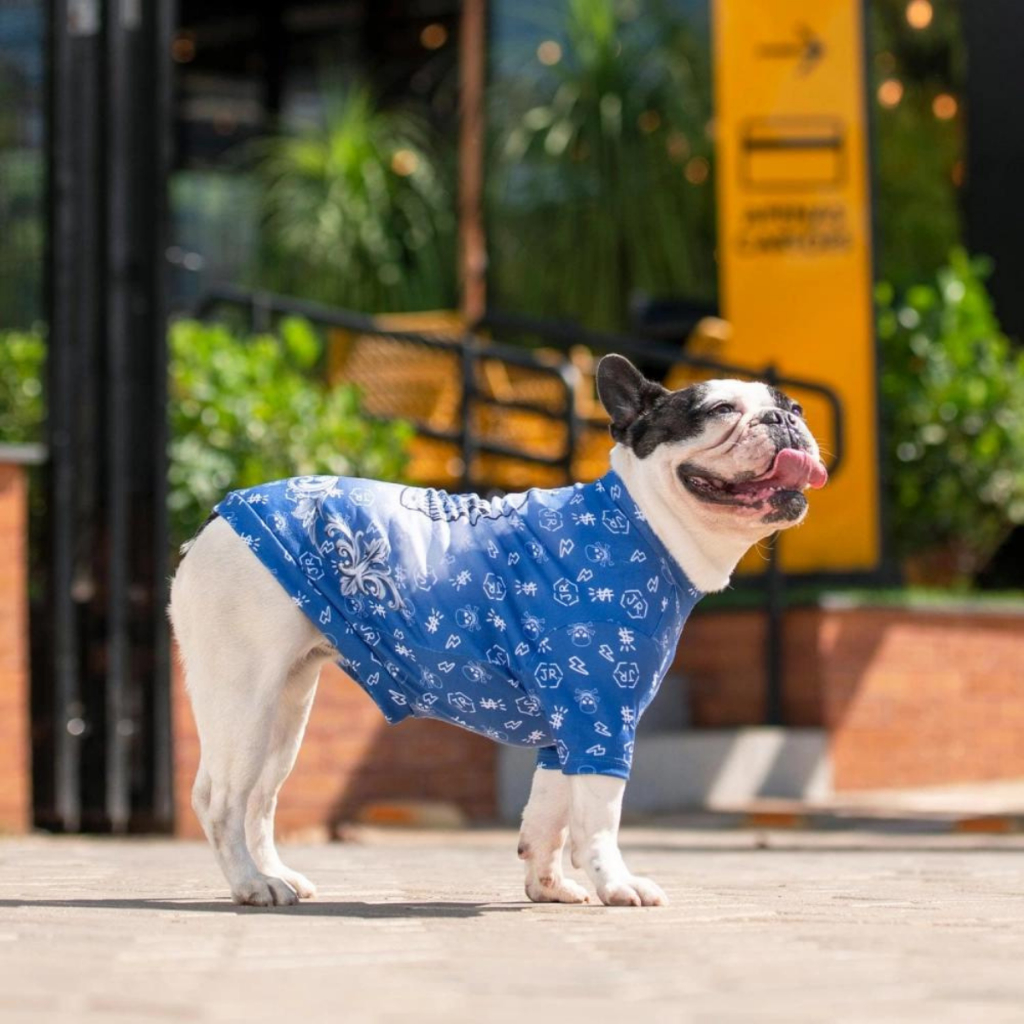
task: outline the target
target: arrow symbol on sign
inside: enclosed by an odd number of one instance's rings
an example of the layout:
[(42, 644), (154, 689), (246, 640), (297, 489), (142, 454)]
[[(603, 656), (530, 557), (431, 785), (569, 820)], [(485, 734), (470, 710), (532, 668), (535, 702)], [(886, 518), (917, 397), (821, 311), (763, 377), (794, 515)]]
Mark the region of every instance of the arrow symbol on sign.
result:
[(800, 25), (795, 29), (796, 38), (795, 42), (763, 44), (759, 49), (759, 56), (770, 59), (796, 59), (798, 63), (798, 72), (802, 75), (808, 74), (825, 55), (826, 49), (824, 42), (806, 25)]

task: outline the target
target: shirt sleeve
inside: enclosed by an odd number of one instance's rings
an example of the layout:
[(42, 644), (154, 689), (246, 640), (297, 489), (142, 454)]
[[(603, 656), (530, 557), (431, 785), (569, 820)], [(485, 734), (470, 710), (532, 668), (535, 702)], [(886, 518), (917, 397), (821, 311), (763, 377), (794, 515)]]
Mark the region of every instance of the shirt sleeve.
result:
[(558, 757), (557, 749), (554, 745), (538, 748), (537, 753), (537, 767), (552, 770), (561, 770), (561, 764)]
[[(636, 727), (642, 713), (656, 693), (671, 657), (657, 640), (620, 622), (585, 622), (569, 631), (563, 629), (550, 632), (547, 665), (558, 665), (558, 671), (549, 668), (545, 702), (555, 746), (542, 749), (537, 762), (541, 767), (555, 767), (551, 752), (565, 774), (603, 774), (628, 779), (633, 760)], [(552, 678), (558, 678), (558, 687), (550, 688)]]

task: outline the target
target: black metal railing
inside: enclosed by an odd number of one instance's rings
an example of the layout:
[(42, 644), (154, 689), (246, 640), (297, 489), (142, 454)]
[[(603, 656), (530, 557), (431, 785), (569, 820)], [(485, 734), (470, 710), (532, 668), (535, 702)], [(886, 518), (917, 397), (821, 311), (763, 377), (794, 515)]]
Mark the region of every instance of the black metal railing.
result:
[[(577, 445), (584, 430), (607, 430), (607, 421), (579, 414), (575, 397), (583, 376), (567, 356), (572, 347), (583, 345), (598, 355), (614, 351), (630, 357), (649, 372), (684, 367), (695, 372), (759, 380), (824, 402), (829, 422), (824, 447), (831, 476), (842, 466), (844, 451), (843, 407), (835, 391), (820, 382), (781, 373), (771, 364), (755, 367), (733, 364), (686, 352), (685, 348), (633, 335), (590, 331), (573, 324), (493, 312), (466, 331), (441, 337), (429, 332), (392, 330), (371, 317), (313, 302), (223, 285), (207, 293), (192, 311), (197, 318), (209, 318), (229, 307), (242, 311), (246, 327), (253, 331), (268, 331), (281, 316), (301, 316), (315, 325), (457, 353), (461, 370), (460, 420), (452, 429), (440, 429), (412, 418), (411, 425), (421, 436), (450, 443), (459, 449), (462, 468), (460, 484), (467, 489), (484, 489), (491, 483), (475, 470), (480, 455), (495, 455), (559, 469), (565, 482), (571, 482)], [(764, 583), (767, 624), (765, 647), (766, 724), (783, 724), (783, 621), (785, 609), (785, 576), (779, 564), (779, 537), (771, 545)], [(475, 410), (489, 407), (527, 412), (556, 424), (564, 443), (556, 455), (544, 455), (526, 445), (509, 445), (480, 434)], [(556, 404), (508, 400), (492, 396), (480, 387), (478, 367), (487, 360), (556, 379), (562, 400)], [(552, 361), (529, 343), (558, 350), (560, 357)], [(504, 343), (500, 337), (511, 336), (528, 345)]]
[[(834, 475), (843, 461), (845, 442), (844, 420), (841, 401), (833, 389), (819, 382), (782, 373), (771, 363), (752, 367), (723, 361), (687, 352), (683, 338), (678, 346), (632, 334), (593, 331), (568, 322), (551, 321), (515, 314), (491, 311), (473, 327), (474, 332), (485, 332), (496, 337), (511, 336), (527, 342), (533, 341), (566, 352), (580, 344), (599, 354), (614, 352), (627, 356), (642, 366), (655, 367), (663, 371), (676, 367), (709, 372), (722, 376), (760, 380), (777, 387), (815, 396), (825, 404), (829, 421), (826, 449), (829, 472)], [(591, 421), (604, 426), (604, 421)]]
[[(457, 335), (384, 328), (371, 317), (309, 301), (226, 286), (208, 291), (192, 310), (197, 319), (208, 319), (227, 306), (245, 310), (245, 324), (253, 333), (271, 330), (277, 318), (299, 315), (315, 325), (408, 344), (456, 356), (459, 362), (460, 414), (454, 426), (442, 429), (415, 417), (366, 413), (376, 419), (405, 418), (420, 436), (451, 444), (457, 449), (462, 468), (459, 485), (467, 489), (486, 488), (488, 484), (475, 470), (480, 455), (491, 455), (559, 469), (567, 480), (571, 477), (577, 425), (573, 410), (580, 374), (571, 364), (561, 361), (551, 364), (523, 347), (492, 342), (468, 331)], [(475, 426), (479, 409), (524, 412), (563, 427), (565, 441), (557, 455), (545, 455), (527, 447), (503, 443), (483, 434)], [(551, 380), (555, 384), (560, 400), (554, 404), (497, 398), (481, 387), (479, 367), (488, 362), (519, 368)]]

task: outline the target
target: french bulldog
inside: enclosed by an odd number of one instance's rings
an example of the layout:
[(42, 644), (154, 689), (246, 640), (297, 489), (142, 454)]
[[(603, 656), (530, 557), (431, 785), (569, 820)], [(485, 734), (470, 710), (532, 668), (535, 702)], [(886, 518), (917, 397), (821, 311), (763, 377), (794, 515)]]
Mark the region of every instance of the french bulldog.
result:
[(323, 664), (336, 660), (393, 723), (410, 716), (438, 718), (504, 742), (536, 748), (538, 765), (523, 817), (518, 852), (526, 864), (525, 894), (534, 902), (588, 902), (588, 890), (562, 871), (565, 844), (605, 905), (661, 905), (667, 900), (657, 883), (629, 872), (617, 845), (622, 798), (633, 757), (636, 724), (671, 664), (687, 614), (703, 594), (724, 589), (741, 556), (758, 540), (802, 522), (808, 507), (804, 491), (823, 486), (828, 476), (800, 405), (766, 384), (721, 379), (672, 392), (644, 377), (626, 358), (609, 354), (597, 366), (597, 386), (614, 441), (608, 474), (591, 483), (489, 499), (352, 478), (301, 477), (229, 494), (184, 553), (171, 589), (170, 612), (199, 734), (202, 755), (191, 801), (238, 904), (285, 905), (316, 895), (311, 882), (281, 862), (273, 840), (277, 793), (295, 763)]

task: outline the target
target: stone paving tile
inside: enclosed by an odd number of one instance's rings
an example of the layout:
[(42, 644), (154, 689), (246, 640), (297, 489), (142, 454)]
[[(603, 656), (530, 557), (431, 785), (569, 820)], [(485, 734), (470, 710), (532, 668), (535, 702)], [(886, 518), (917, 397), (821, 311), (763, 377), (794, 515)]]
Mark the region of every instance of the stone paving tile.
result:
[(637, 829), (625, 836), (631, 866), (657, 877), (672, 898), (672, 907), (640, 910), (528, 905), (522, 898), (513, 832), (365, 834), (361, 843), (288, 848), (287, 858), (321, 885), (319, 901), (273, 911), (234, 907), (227, 899), (212, 857), (202, 844), (166, 841), (29, 837), (0, 841), (0, 1022), (273, 1021), (516, 1021), (550, 1015), (561, 1022), (681, 1021), (713, 1024), (736, 1021), (1024, 1021), (1024, 838)]

